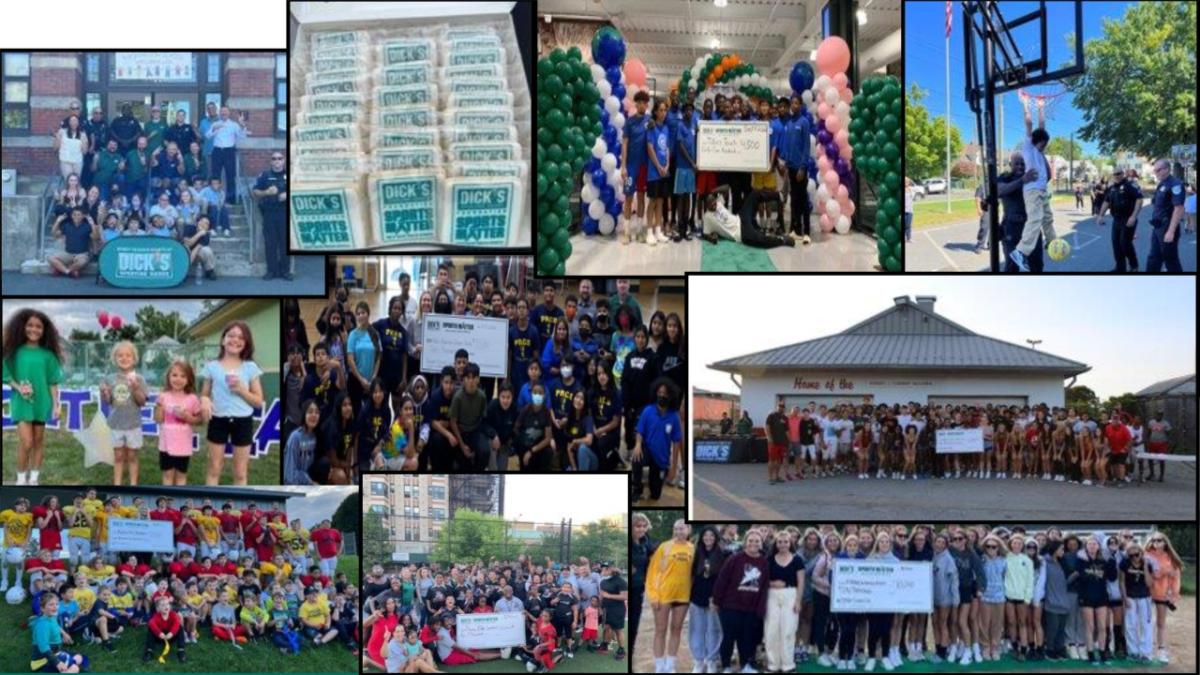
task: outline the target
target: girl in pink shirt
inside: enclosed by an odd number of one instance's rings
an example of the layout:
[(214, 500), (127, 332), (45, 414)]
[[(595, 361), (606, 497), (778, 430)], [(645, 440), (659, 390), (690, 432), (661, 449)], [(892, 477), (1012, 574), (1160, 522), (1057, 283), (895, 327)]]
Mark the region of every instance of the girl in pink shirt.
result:
[(177, 360), (168, 369), (166, 377), (166, 389), (158, 397), (155, 409), (155, 419), (159, 425), (159, 461), (164, 485), (186, 485), (188, 468), (193, 449), (194, 432), (192, 425), (201, 421), (201, 409), (199, 400), (195, 392), (195, 373), (190, 364)]

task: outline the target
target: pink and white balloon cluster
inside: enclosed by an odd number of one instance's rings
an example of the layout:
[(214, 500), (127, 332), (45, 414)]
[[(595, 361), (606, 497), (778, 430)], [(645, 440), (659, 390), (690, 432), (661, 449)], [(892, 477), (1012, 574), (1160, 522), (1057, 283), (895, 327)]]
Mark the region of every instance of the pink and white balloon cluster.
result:
[(850, 196), (854, 178), (851, 166), (853, 151), (849, 141), (850, 104), (854, 96), (845, 73), (850, 61), (850, 53), (846, 42), (841, 37), (831, 36), (818, 46), (816, 64), (819, 74), (811, 89), (801, 92), (802, 100), (808, 110), (815, 109), (818, 120), (815, 132), (816, 142), (812, 144), (812, 154), (816, 159), (817, 175), (808, 184), (810, 200), (819, 216), (822, 231), (844, 234), (850, 230), (850, 219), (856, 208)]

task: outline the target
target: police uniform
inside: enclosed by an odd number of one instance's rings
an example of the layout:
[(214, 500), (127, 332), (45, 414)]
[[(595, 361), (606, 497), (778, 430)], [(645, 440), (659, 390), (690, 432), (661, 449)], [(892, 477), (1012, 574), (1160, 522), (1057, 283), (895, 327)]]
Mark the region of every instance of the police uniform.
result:
[[(1004, 273), (1017, 273), (1019, 269), (1009, 256), (1020, 242), (1028, 216), (1025, 207), (1022, 178), (1024, 174), (1010, 171), (997, 175), (998, 201), (1002, 206), (1003, 216), (1000, 224), (1001, 242), (1005, 260)], [(1044, 247), (1044, 236), (1039, 232), (1036, 244), (1032, 252), (1025, 258), (1030, 272), (1042, 272), (1044, 267), (1043, 251)], [(1003, 185), (1015, 182), (1019, 183), (1013, 191), (1006, 192)]]
[(1133, 241), (1136, 230), (1136, 223), (1132, 226), (1125, 225), (1143, 195), (1131, 180), (1122, 180), (1110, 187), (1105, 194), (1104, 203), (1113, 213), (1113, 226), (1111, 234), (1112, 249), (1116, 266), (1114, 272), (1126, 272), (1126, 261), (1130, 271), (1138, 271), (1138, 263)]
[(279, 277), (290, 278), (286, 233), (287, 221), (287, 202), (279, 200), (278, 195), (288, 191), (286, 170), (277, 173), (269, 169), (259, 175), (254, 185), (255, 190), (263, 191), (273, 186), (278, 189), (278, 194), (265, 196), (258, 200), (263, 219), (263, 225), (265, 252), (267, 271), (265, 278)]
[(1178, 244), (1182, 231), (1182, 220), (1176, 227), (1172, 242), (1166, 243), (1164, 238), (1170, 224), (1173, 208), (1184, 204), (1185, 196), (1182, 180), (1171, 174), (1157, 186), (1152, 202), (1152, 214), (1150, 222), (1153, 228), (1150, 252), (1147, 261), (1146, 272), (1159, 272), (1164, 264), (1167, 272), (1181, 272), (1181, 266), (1178, 254)]

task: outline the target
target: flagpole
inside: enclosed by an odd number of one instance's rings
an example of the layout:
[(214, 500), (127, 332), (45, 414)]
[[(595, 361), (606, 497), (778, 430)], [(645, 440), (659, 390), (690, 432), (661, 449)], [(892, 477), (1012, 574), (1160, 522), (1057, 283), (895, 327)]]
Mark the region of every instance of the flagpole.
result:
[(946, 212), (951, 213), (950, 193), (951, 189), (950, 154), (950, 126), (951, 122), (950, 109), (950, 61), (949, 57), (950, 43), (950, 13), (951, 7), (950, 0), (947, 0), (946, 52), (945, 56), (946, 66), (946, 83), (945, 87), (946, 99)]

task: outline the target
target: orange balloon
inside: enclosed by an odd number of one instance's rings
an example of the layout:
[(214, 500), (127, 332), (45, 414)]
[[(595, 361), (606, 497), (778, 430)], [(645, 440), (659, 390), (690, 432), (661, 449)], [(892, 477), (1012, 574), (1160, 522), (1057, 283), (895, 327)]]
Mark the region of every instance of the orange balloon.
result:
[(715, 82), (716, 78), (714, 74), (710, 73), (707, 78), (706, 83), (708, 87), (711, 87)]
[(741, 61), (740, 62), (740, 57), (736, 55), (733, 55), (730, 57), (732, 65), (735, 66), (740, 65)]
[(732, 60), (730, 56), (726, 56), (722, 58), (721, 65), (726, 68), (731, 67), (732, 65)]
[(715, 78), (719, 78), (723, 75), (724, 71), (724, 66), (718, 64), (713, 70), (710, 75)]

